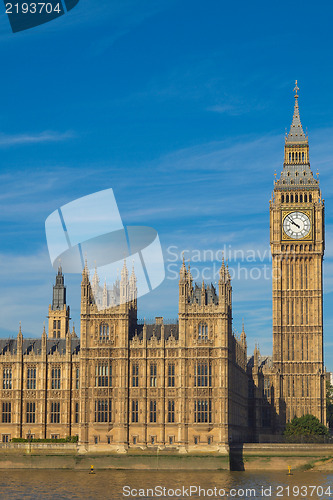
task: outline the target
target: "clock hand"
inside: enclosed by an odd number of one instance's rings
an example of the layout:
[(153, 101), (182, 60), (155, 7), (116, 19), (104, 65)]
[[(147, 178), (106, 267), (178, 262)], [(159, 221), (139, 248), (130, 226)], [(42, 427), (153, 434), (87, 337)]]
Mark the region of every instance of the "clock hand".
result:
[(291, 219), (288, 217), (289, 222), (290, 222), (294, 225), (300, 229), (300, 226)]

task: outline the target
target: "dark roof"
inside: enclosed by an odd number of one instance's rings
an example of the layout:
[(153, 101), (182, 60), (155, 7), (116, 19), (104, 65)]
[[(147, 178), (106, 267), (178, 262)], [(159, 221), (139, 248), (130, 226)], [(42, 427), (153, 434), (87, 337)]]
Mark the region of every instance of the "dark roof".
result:
[[(177, 341), (179, 337), (179, 324), (164, 324), (164, 339), (167, 340), (172, 335)], [(146, 326), (146, 334), (147, 340), (151, 339), (154, 335), (159, 341), (161, 338), (161, 324), (151, 324)], [(130, 331), (130, 339), (133, 339), (135, 337), (136, 333), (141, 341), (143, 338), (143, 325), (138, 325)]]
[[(264, 356), (260, 355), (259, 358), (259, 367), (262, 368), (265, 366), (272, 368), (273, 366), (273, 360), (272, 356)], [(254, 355), (250, 355), (252, 356), (248, 356), (247, 363), (247, 367), (248, 369), (252, 369), (254, 366)]]
[[(210, 304), (212, 303), (216, 305), (218, 304), (218, 296), (217, 296), (215, 287), (214, 287), (212, 283), (211, 285), (205, 286), (205, 304)], [(198, 286), (196, 283), (193, 290), (193, 294), (191, 296), (190, 302), (195, 304), (202, 305), (201, 303), (202, 297), (202, 286)]]
[[(22, 353), (27, 356), (30, 352), (34, 352), (36, 354), (41, 354), (42, 343), (41, 339), (35, 338), (31, 338), (29, 339), (23, 339)], [(66, 354), (66, 339), (47, 339), (47, 354), (51, 354), (57, 351), (61, 354)], [(0, 339), (0, 355), (6, 354), (7, 352), (14, 354), (17, 352), (17, 339)], [(71, 354), (77, 354), (80, 349), (80, 338), (71, 338)]]

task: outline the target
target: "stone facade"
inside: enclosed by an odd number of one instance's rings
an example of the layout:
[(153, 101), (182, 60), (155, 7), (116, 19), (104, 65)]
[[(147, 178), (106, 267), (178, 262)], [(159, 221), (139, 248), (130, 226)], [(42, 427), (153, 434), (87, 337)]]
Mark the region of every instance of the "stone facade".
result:
[(130, 277), (125, 262), (120, 277), (110, 292), (100, 289), (97, 272), (91, 279), (87, 266), (83, 270), (81, 288), (81, 318), (80, 339), (69, 330), (70, 310), (66, 302), (66, 291), (62, 269), (58, 270), (49, 312), (48, 335), (44, 327), (41, 339), (24, 339), (20, 328), (17, 339), (0, 340), (0, 434), (3, 442), (30, 435), (36, 438), (60, 438), (77, 435), (81, 444), (104, 446), (119, 452), (133, 449), (162, 447), (183, 452), (201, 450), (224, 451), (231, 441), (258, 440), (261, 434), (281, 433), (286, 423), (295, 416), (312, 413), (325, 423), (325, 376), (323, 364), (322, 267), (324, 248), (324, 205), (317, 180), (310, 169), (308, 139), (304, 134), (299, 117), (297, 85), (294, 114), (290, 132), (286, 138), (283, 171), (275, 184), (270, 207), (270, 227), (273, 275), (273, 356), (261, 356), (257, 346), (253, 356), (248, 358), (244, 327), (238, 339), (232, 331), (232, 287), (227, 264), (222, 263), (217, 286), (193, 284), (190, 267), (183, 264), (180, 270), (178, 320), (171, 325), (158, 316), (153, 324), (141, 324), (137, 319), (137, 293), (134, 269)]
[(180, 271), (179, 292), (179, 320), (173, 324), (164, 324), (163, 318), (156, 318), (155, 324), (139, 324), (137, 320), (137, 301), (134, 272), (129, 279), (125, 262), (118, 287), (123, 299), (119, 305), (99, 309), (95, 302), (91, 282), (97, 281), (97, 275), (90, 281), (88, 268), (83, 271), (81, 290), (81, 331), (80, 340), (68, 330), (69, 310), (65, 300), (65, 288), (61, 267), (58, 272), (52, 304), (49, 308), (49, 339), (44, 329), (41, 340), (34, 339), (24, 340), (20, 330), (16, 340), (1, 341), (1, 371), (2, 376), (0, 433), (5, 441), (14, 437), (61, 438), (78, 434), (80, 443), (109, 445), (111, 450), (124, 451), (129, 447), (136, 448), (161, 446), (182, 451), (205, 449), (222, 451), (230, 440), (245, 440), (247, 436), (247, 352), (245, 331), (238, 340), (232, 332), (231, 284), (229, 272), (224, 262), (221, 267), (217, 293), (213, 285), (193, 285), (190, 269), (183, 264)]

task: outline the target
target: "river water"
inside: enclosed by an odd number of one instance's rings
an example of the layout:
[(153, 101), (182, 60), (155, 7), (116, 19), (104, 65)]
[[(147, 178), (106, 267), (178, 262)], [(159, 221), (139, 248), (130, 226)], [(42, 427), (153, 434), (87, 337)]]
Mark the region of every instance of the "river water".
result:
[(93, 500), (106, 499), (115, 500), (128, 498), (133, 499), (175, 498), (199, 500), (228, 498), (243, 499), (262, 499), (266, 498), (275, 499), (319, 499), (328, 500), (333, 499), (333, 475), (316, 472), (296, 472), (289, 476), (284, 472), (264, 472), (194, 471), (175, 471), (99, 470), (93, 475), (87, 471), (55, 470), (2, 470), (0, 476), (0, 499), (32, 499), (37, 500), (60, 499), (76, 499)]

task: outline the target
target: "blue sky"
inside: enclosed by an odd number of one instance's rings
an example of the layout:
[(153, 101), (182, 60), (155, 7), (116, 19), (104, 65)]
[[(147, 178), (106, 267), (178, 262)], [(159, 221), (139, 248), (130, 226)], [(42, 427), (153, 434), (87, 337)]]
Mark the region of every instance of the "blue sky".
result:
[[(3, 7), (0, 20), (0, 52), (3, 70), (0, 115), (1, 247), (0, 252), (1, 300), (0, 331), (1, 336), (16, 336), (20, 320), (25, 336), (40, 336), (51, 297), (54, 274), (48, 257), (44, 228), (45, 218), (60, 206), (74, 199), (112, 186), (124, 224), (152, 226), (158, 231), (166, 260), (167, 279), (159, 288), (139, 301), (139, 317), (176, 317), (178, 310), (178, 284), (174, 277), (175, 264), (169, 246), (176, 247), (178, 257), (185, 248), (189, 257), (209, 249), (215, 254), (220, 248), (257, 253), (256, 261), (243, 264), (248, 271), (254, 267), (261, 270), (261, 279), (246, 279), (244, 270), (233, 280), (234, 328), (240, 332), (243, 317), (250, 351), (258, 341), (263, 354), (271, 353), (271, 280), (263, 278), (264, 266), (269, 270), (269, 204), (275, 171), (282, 171), (284, 135), (292, 120), (294, 80), (299, 81), (301, 121), (309, 131), (311, 167), (315, 173), (318, 167), (326, 208), (326, 248), (324, 268), (325, 352), (327, 368), (333, 369), (333, 343), (331, 336), (333, 321), (333, 178), (331, 169), (333, 153), (333, 58), (332, 3), (325, 2), (315, 9), (311, 3), (224, 2), (121, 0), (82, 0), (68, 15), (34, 29), (12, 35)], [(79, 324), (80, 276), (68, 275), (66, 281), (73, 319)], [(194, 265), (199, 271), (219, 265), (207, 259)], [(243, 262), (230, 262), (236, 271)]]

